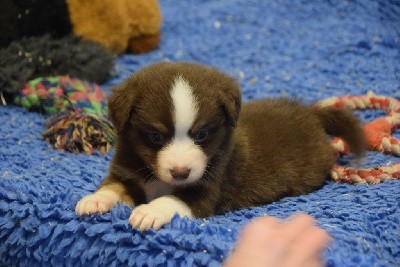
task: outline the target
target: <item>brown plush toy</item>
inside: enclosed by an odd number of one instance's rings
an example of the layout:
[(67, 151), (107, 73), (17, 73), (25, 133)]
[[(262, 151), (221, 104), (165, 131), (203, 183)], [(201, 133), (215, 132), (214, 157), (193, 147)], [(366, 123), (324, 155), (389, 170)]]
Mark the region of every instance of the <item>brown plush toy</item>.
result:
[(157, 0), (87, 0), (83, 1), (79, 0), (66, 0), (74, 33), (82, 38), (100, 43), (110, 50), (119, 54), (126, 52), (139, 53), (146, 53), (156, 48), (160, 41), (160, 31), (162, 18), (160, 8)]

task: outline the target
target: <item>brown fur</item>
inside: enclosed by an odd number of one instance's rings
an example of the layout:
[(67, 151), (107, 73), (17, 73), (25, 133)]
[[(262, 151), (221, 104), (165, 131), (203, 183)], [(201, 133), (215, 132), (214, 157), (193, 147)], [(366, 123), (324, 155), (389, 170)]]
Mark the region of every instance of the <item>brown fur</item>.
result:
[[(286, 196), (296, 196), (308, 193), (322, 186), (336, 160), (336, 155), (328, 140), (327, 132), (343, 137), (354, 151), (361, 155), (364, 149), (363, 135), (357, 119), (347, 111), (328, 108), (307, 107), (294, 100), (284, 99), (267, 99), (250, 102), (241, 106), (239, 87), (234, 79), (214, 69), (195, 64), (185, 63), (159, 63), (146, 68), (135, 74), (114, 90), (109, 100), (110, 116), (118, 132), (118, 136), (115, 154), (111, 164), (109, 174), (100, 187), (118, 188), (124, 198), (131, 197), (134, 204), (141, 204), (146, 201), (144, 185), (148, 179), (157, 179), (154, 174), (154, 165), (159, 148), (148, 142), (146, 132), (155, 129), (165, 135), (167, 140), (173, 136), (173, 124), (171, 110), (172, 101), (169, 92), (175, 78), (181, 75), (191, 86), (199, 105), (199, 113), (192, 128), (192, 132), (205, 124), (210, 126), (210, 138), (201, 146), (209, 158), (208, 167), (203, 177), (195, 184), (175, 188), (172, 194), (182, 200), (189, 206), (196, 217), (203, 217), (245, 207), (270, 203)], [(121, 191), (121, 185), (127, 190)]]
[(130, 39), (129, 43), (130, 51), (136, 54), (145, 53), (147, 53), (157, 48), (158, 45), (160, 41), (160, 33), (156, 33), (152, 35), (141, 35)]
[[(160, 8), (157, 0), (87, 0), (83, 1), (77, 0), (67, 0), (72, 25), (74, 33), (88, 40), (98, 42), (110, 50), (117, 53), (124, 53), (129, 47), (132, 39), (134, 48), (140, 45), (141, 51), (132, 51), (135, 52), (147, 52), (157, 47), (158, 44), (162, 18)], [(149, 37), (142, 40), (144, 35)]]

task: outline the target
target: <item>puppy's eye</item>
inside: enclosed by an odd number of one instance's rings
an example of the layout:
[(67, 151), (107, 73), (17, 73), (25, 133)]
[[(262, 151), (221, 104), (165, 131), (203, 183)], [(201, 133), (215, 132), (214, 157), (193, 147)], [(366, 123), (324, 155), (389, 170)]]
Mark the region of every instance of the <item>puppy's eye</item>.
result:
[(149, 137), (151, 142), (154, 144), (158, 145), (162, 145), (164, 141), (164, 139), (163, 135), (157, 132), (151, 132), (150, 134), (149, 132)]
[(207, 129), (201, 129), (195, 136), (194, 140), (196, 143), (200, 143), (205, 141), (208, 138), (209, 132)]

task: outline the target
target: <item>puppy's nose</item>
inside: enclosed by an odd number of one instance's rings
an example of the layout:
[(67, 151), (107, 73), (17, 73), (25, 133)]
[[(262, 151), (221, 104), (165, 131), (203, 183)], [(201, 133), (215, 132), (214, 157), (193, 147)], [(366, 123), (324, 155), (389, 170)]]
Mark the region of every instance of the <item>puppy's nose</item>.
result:
[(183, 167), (175, 167), (171, 169), (170, 172), (174, 179), (179, 180), (183, 180), (187, 179), (189, 175), (191, 170), (189, 168)]

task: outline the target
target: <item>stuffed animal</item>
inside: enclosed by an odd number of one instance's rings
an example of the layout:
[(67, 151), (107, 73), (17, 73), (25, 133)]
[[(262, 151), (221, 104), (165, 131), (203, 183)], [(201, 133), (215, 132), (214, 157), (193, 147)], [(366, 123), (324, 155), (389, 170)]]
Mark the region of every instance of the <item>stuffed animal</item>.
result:
[(158, 46), (160, 39), (161, 13), (157, 0), (42, 0), (0, 0), (0, 104), (6, 104), (20, 90), (22, 85), (30, 80), (40, 77), (59, 75), (69, 75), (73, 77), (98, 83), (104, 83), (109, 77), (113, 68), (114, 53), (123, 53), (128, 51), (138, 53), (149, 52)]
[(160, 39), (161, 15), (160, 9), (157, 0), (66, 0), (69, 8), (71, 22), (73, 26), (73, 31), (76, 35), (81, 36), (85, 39), (100, 43), (113, 52), (122, 53), (129, 51), (135, 53), (143, 53), (148, 52), (154, 49), (158, 46)]
[(70, 33), (80, 36), (85, 40), (93, 41), (102, 45), (110, 51), (119, 54), (127, 52), (139, 53), (148, 52), (154, 49), (158, 46), (160, 39), (161, 13), (157, 0), (51, 0), (1, 0), (0, 5), (0, 47), (6, 47), (13, 41), (17, 41), (24, 37), (39, 36), (46, 34), (50, 34), (52, 38), (60, 38)]

